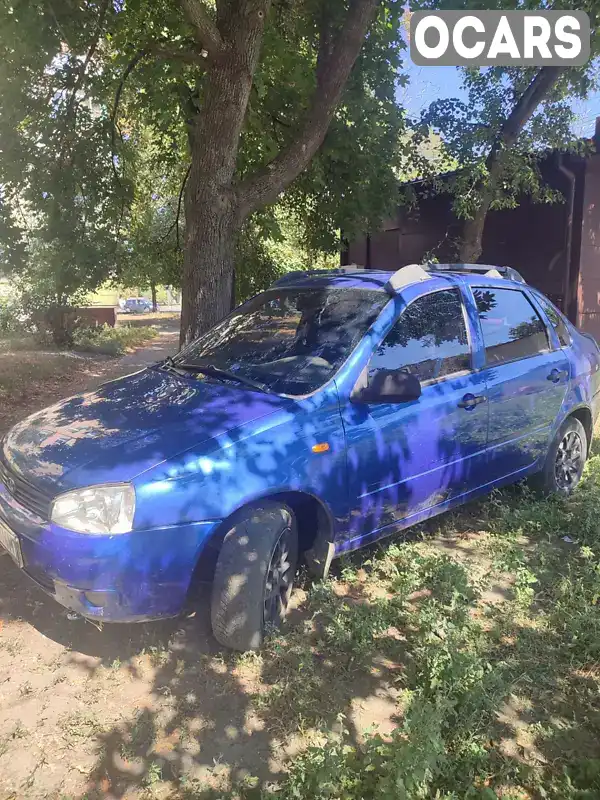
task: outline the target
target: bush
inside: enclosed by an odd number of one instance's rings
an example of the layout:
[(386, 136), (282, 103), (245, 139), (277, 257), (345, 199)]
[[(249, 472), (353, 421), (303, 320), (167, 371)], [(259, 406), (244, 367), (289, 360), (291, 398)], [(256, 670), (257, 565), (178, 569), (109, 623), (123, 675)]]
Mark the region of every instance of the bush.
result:
[(122, 326), (114, 328), (107, 325), (95, 327), (82, 327), (75, 330), (73, 336), (73, 346), (75, 350), (116, 356), (124, 354), (128, 350), (141, 345), (154, 338), (157, 334), (157, 330), (152, 327), (136, 327)]
[(13, 301), (5, 301), (0, 303), (0, 335), (18, 334), (24, 332), (26, 328), (25, 324), (26, 318), (18, 304)]

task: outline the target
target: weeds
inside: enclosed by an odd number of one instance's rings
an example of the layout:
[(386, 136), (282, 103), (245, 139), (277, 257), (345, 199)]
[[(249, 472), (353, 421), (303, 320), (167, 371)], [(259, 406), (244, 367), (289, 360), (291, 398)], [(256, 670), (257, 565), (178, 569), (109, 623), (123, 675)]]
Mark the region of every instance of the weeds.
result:
[(64, 716), (58, 721), (65, 739), (73, 739), (86, 740), (98, 737), (103, 731), (103, 727), (93, 714), (82, 712), (75, 712)]
[(155, 788), (162, 780), (162, 767), (156, 761), (152, 761), (149, 765), (143, 780), (143, 784), (146, 788), (151, 789)]
[(3, 738), (0, 738), (0, 757), (8, 752), (10, 743), (15, 740), (19, 740), (25, 738), (29, 735), (29, 731), (23, 727), (21, 723), (17, 722), (11, 733)]
[(121, 744), (121, 756), (127, 760), (131, 760), (145, 756), (150, 752), (156, 737), (156, 731), (152, 716), (148, 709), (141, 709), (136, 715), (132, 721), (128, 726), (125, 739)]
[(147, 648), (147, 652), (149, 653), (150, 662), (152, 666), (158, 668), (167, 664), (170, 658), (170, 652), (168, 647), (152, 645)]

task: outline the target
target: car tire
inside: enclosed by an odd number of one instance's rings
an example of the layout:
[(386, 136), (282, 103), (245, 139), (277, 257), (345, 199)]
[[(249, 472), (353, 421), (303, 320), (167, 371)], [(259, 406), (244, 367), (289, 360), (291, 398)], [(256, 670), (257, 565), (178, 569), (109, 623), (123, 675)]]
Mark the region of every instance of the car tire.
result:
[(548, 451), (543, 469), (530, 479), (530, 484), (536, 491), (544, 496), (555, 494), (569, 496), (574, 490), (580, 481), (587, 458), (588, 447), (587, 434), (581, 422), (576, 417), (569, 417), (562, 424)]
[(298, 537), (296, 519), (290, 508), (281, 503), (267, 503), (249, 509), (236, 519), (225, 536), (216, 565), (211, 597), (211, 619), (214, 636), (223, 646), (242, 651), (258, 649), (262, 644), (266, 634), (279, 628), (284, 618), (292, 591), (298, 560)]

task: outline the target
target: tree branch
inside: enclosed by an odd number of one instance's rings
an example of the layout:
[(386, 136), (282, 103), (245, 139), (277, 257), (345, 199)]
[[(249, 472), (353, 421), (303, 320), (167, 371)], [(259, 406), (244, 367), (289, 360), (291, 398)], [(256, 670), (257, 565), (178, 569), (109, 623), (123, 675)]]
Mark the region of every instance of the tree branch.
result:
[(175, 220), (160, 240), (160, 244), (165, 241), (173, 230), (175, 230), (176, 236), (176, 245), (178, 250), (181, 250), (180, 241), (180, 231), (179, 231), (182, 206), (185, 189), (191, 168), (191, 163), (187, 169), (179, 192), (177, 206), (177, 210)]
[(140, 50), (131, 60), (126, 67), (119, 83), (115, 96), (113, 107), (110, 118), (111, 126), (111, 160), (113, 172), (118, 185), (122, 185), (115, 165), (116, 147), (116, 134), (118, 130), (116, 120), (121, 97), (126, 80), (137, 65), (146, 55), (146, 51)]
[(193, 64), (204, 63), (207, 56), (207, 50), (188, 49), (184, 49), (173, 46), (150, 43), (143, 48), (149, 53), (158, 58), (179, 60), (189, 64)]
[(53, 6), (51, 0), (47, 0), (47, 4), (57, 29), (65, 44), (71, 49), (71, 45), (60, 22)]
[(502, 154), (515, 144), (521, 132), (539, 105), (549, 93), (565, 69), (563, 67), (541, 67), (531, 82), (521, 95), (501, 127), (486, 160), (488, 175), (480, 193), (479, 204), (472, 219), (465, 220), (460, 249), (460, 257), (463, 262), (476, 262), (481, 255), (483, 234), (487, 215), (495, 196), (497, 181), (502, 169)]
[(176, 238), (177, 248), (181, 251), (180, 238), (180, 232), (179, 227), (182, 205), (183, 198), (187, 182), (191, 169), (191, 163), (187, 169), (180, 191), (178, 199), (177, 211), (175, 223), (176, 223)]
[(522, 94), (502, 126), (487, 160), (493, 158), (499, 150), (512, 146), (518, 137), (521, 131), (533, 114), (538, 106), (553, 87), (565, 69), (557, 66), (546, 66), (540, 68), (526, 90)]
[(187, 19), (193, 28), (196, 41), (204, 48), (208, 51), (208, 56), (212, 57), (216, 56), (224, 50), (224, 42), (215, 23), (210, 16), (207, 8), (202, 0), (180, 0), (183, 9)]
[(246, 216), (261, 206), (275, 201), (278, 195), (305, 169), (323, 141), (353, 66), (357, 58), (376, 7), (381, 0), (351, 0), (345, 23), (335, 37), (331, 40), (327, 17), (324, 16), (319, 45), (317, 83), (313, 97), (303, 123), (291, 144), (263, 169), (240, 184), (238, 194), (242, 216)]
[(202, 62), (204, 58), (200, 52), (181, 50), (174, 46), (154, 44), (149, 43), (134, 56), (127, 65), (121, 77), (116, 93), (110, 118), (111, 124), (111, 143), (112, 167), (116, 182), (120, 185), (121, 183), (114, 161), (116, 153), (116, 135), (119, 131), (116, 120), (121, 97), (127, 79), (143, 58), (150, 56), (169, 58), (178, 58), (183, 60), (187, 63), (195, 63)]
[(111, 0), (104, 0), (102, 7), (101, 5), (99, 16), (91, 43), (78, 75), (70, 98), (67, 105), (66, 113), (67, 117), (70, 115), (75, 102), (76, 96), (83, 82), (87, 68), (97, 48), (108, 9)]
[(540, 68), (531, 82), (521, 95), (500, 129), (486, 160), (486, 164), (489, 174), (489, 189), (493, 194), (493, 185), (496, 173), (500, 167), (502, 152), (513, 146), (517, 140), (523, 128), (527, 123), (539, 105), (548, 94), (564, 71), (563, 67), (549, 66)]
[(324, 2), (322, 5), (319, 34), (319, 46), (317, 56), (316, 70), (317, 84), (320, 83), (323, 77), (323, 73), (326, 69), (328, 65), (328, 61), (331, 57), (331, 49), (333, 45), (332, 39), (331, 20), (331, 9), (328, 3)]

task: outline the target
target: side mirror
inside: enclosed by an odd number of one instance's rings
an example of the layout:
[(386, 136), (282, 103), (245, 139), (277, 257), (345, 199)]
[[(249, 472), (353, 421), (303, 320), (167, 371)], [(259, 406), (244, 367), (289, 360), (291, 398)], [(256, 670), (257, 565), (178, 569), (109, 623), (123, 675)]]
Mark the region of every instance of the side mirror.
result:
[(379, 404), (408, 402), (416, 400), (421, 396), (422, 391), (419, 379), (413, 374), (397, 370), (387, 370), (381, 369), (372, 374), (365, 385), (355, 388), (350, 399), (355, 402)]

